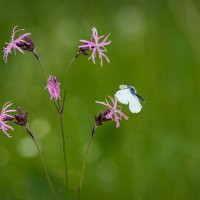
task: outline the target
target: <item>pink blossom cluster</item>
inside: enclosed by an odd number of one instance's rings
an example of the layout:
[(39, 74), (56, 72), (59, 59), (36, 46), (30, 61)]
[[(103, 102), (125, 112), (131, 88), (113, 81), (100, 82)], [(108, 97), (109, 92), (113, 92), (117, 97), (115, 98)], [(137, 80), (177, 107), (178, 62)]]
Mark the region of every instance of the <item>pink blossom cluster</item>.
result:
[(11, 54), (12, 54), (12, 50), (14, 50), (15, 55), (16, 54), (16, 50), (17, 50), (22, 53), (24, 54), (24, 51), (20, 48), (18, 44), (22, 43), (20, 42), (26, 43), (28, 42), (24, 39), (28, 36), (32, 34), (30, 33), (26, 33), (21, 36), (19, 36), (19, 37), (15, 39), (15, 36), (17, 32), (25, 30), (23, 29), (16, 30), (17, 26), (15, 26), (12, 32), (11, 39), (9, 43), (6, 42), (7, 45), (8, 46), (3, 49), (3, 59), (5, 63), (7, 63), (8, 55)]
[(110, 98), (113, 105), (110, 105), (106, 99), (106, 102), (95, 101), (97, 102), (95, 103), (101, 104), (107, 107), (106, 113), (105, 117), (108, 119), (112, 119), (114, 122), (115, 120), (116, 126), (117, 129), (120, 125), (120, 121), (123, 117), (126, 120), (128, 120), (128, 117), (121, 111), (122, 110), (118, 108), (118, 103), (117, 99), (112, 99), (114, 98), (108, 97)]
[[(101, 66), (103, 66), (103, 56), (107, 61), (109, 64), (110, 62), (109, 58), (105, 55), (105, 52), (107, 52), (106, 46), (110, 44), (112, 42), (107, 40), (110, 34), (108, 34), (104, 39), (104, 36), (98, 36), (98, 33), (96, 28), (94, 26), (92, 29), (92, 36), (91, 40), (79, 40), (85, 44), (79, 46), (79, 48), (86, 50), (88, 50), (92, 51), (92, 55), (89, 58), (89, 59), (92, 58), (94, 65), (95, 63), (96, 54), (98, 53), (100, 60)], [(102, 38), (103, 40), (100, 43), (100, 41)]]
[(8, 103), (5, 103), (2, 109), (0, 116), (0, 128), (6, 136), (11, 137), (8, 133), (7, 131), (10, 129), (10, 130), (14, 130), (15, 129), (7, 124), (7, 123), (15, 118), (10, 114), (8, 113), (12, 113), (17, 111), (13, 109), (8, 110), (10, 109), (7, 109), (13, 104), (10, 102), (6, 102)]

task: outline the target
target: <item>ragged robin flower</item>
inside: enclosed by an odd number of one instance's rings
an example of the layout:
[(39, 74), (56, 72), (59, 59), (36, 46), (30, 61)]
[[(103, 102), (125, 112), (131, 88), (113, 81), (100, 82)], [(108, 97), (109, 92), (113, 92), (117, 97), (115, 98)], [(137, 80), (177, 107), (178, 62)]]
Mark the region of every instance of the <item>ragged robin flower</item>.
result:
[[(14, 50), (15, 55), (16, 54), (16, 50), (17, 50), (22, 53), (24, 54), (24, 53), (23, 49), (24, 50), (30, 49), (30, 46), (34, 45), (33, 44), (29, 37), (27, 36), (31, 35), (31, 33), (27, 33), (23, 34), (17, 38), (15, 38), (16, 33), (20, 31), (21, 31), (25, 30), (23, 29), (16, 30), (17, 26), (16, 25), (13, 29), (12, 36), (11, 34), (11, 39), (9, 43), (6, 42), (7, 48), (6, 46), (3, 50), (3, 59), (5, 63), (7, 63), (8, 55), (11, 54), (12, 54), (12, 50)], [(24, 48), (26, 47), (27, 49)], [(29, 45), (29, 49), (28, 47)], [(33, 47), (34, 49), (34, 46)]]
[[(106, 62), (110, 63), (110, 61), (108, 57), (103, 53), (108, 51), (107, 50), (105, 46), (109, 45), (112, 42), (107, 40), (110, 34), (108, 34), (104, 39), (104, 36), (98, 36), (98, 33), (96, 28), (94, 26), (92, 29), (92, 33), (93, 32), (91, 36), (92, 36), (91, 40), (79, 40), (85, 44), (79, 46), (79, 52), (81, 52), (83, 54), (88, 55), (84, 53), (86, 52), (84, 51), (92, 51), (92, 53), (89, 59), (92, 58), (94, 65), (95, 63), (96, 54), (98, 54), (98, 55), (100, 59), (101, 66), (103, 66), (103, 57), (108, 61)], [(100, 42), (100, 39), (102, 39), (104, 40)]]
[(96, 125), (100, 124), (101, 125), (104, 121), (108, 120), (112, 120), (115, 121), (116, 125), (116, 127), (117, 129), (120, 125), (120, 121), (123, 117), (126, 120), (128, 120), (128, 118), (121, 110), (116, 107), (118, 107), (117, 104), (118, 103), (117, 99), (112, 99), (114, 98), (109, 97), (111, 100), (113, 105), (112, 106), (107, 102), (109, 101), (104, 102), (96, 101), (96, 103), (101, 104), (107, 107), (106, 111), (102, 113), (97, 117), (96, 118)]
[(14, 118), (13, 116), (8, 113), (12, 113), (17, 111), (12, 109), (12, 110), (7, 109), (13, 104), (10, 102), (6, 102), (8, 103), (5, 103), (0, 114), (0, 130), (2, 130), (4, 134), (8, 137), (12, 137), (8, 134), (7, 130), (8, 132), (9, 128), (10, 130), (14, 130), (15, 129), (7, 124), (8, 122), (13, 120)]

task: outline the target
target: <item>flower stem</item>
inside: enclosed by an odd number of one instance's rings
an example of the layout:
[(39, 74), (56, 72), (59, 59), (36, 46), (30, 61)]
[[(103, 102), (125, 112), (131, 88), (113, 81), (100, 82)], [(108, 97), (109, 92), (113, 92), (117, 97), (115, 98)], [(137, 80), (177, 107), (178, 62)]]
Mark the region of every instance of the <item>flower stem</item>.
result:
[(72, 65), (77, 58), (79, 56), (76, 56), (80, 54), (78, 52), (70, 62), (67, 67), (66, 72), (66, 76), (64, 84), (64, 88), (63, 99), (62, 103), (61, 112), (63, 112), (66, 98), (67, 83), (69, 72), (70, 69)]
[(45, 160), (40, 149), (36, 139), (34, 135), (33, 134), (33, 133), (30, 129), (29, 125), (27, 124), (28, 125), (24, 126), (25, 129), (29, 134), (33, 140), (36, 146), (40, 156), (42, 162), (43, 168), (45, 172), (46, 177), (51, 191), (53, 196), (54, 196), (54, 199), (56, 199), (56, 196), (55, 191), (50, 178), (48, 172), (46, 165)]
[(66, 199), (69, 200), (69, 192), (68, 177), (68, 164), (67, 159), (66, 146), (65, 137), (66, 137), (64, 132), (63, 119), (63, 114), (60, 109), (59, 105), (56, 106), (58, 106), (57, 108), (59, 117), (61, 130), (62, 140), (62, 144), (63, 152), (64, 160), (65, 174), (65, 178), (66, 194)]
[(87, 161), (90, 147), (94, 137), (96, 130), (98, 126), (95, 125), (92, 131), (92, 134), (91, 134), (89, 139), (88, 142), (84, 158), (83, 163), (81, 174), (80, 179), (78, 190), (78, 200), (80, 200), (80, 195), (84, 179), (86, 168)]
[(43, 64), (42, 63), (42, 62), (35, 48), (32, 52), (35, 57), (39, 63), (39, 64), (41, 67), (47, 79), (48, 75), (47, 72)]
[(78, 53), (77, 53), (75, 57), (71, 60), (67, 67), (66, 71), (66, 75), (65, 79), (64, 86), (63, 100), (60, 106), (60, 101), (56, 102), (55, 103), (56, 110), (58, 111), (58, 112), (60, 123), (62, 138), (62, 144), (64, 160), (65, 172), (65, 178), (66, 192), (66, 196), (67, 200), (69, 200), (69, 192), (68, 175), (68, 168), (67, 155), (66, 151), (67, 153), (65, 138), (66, 137), (64, 131), (63, 120), (63, 116), (64, 106), (66, 98), (67, 82), (68, 78), (69, 70), (71, 67), (73, 62), (76, 60)]

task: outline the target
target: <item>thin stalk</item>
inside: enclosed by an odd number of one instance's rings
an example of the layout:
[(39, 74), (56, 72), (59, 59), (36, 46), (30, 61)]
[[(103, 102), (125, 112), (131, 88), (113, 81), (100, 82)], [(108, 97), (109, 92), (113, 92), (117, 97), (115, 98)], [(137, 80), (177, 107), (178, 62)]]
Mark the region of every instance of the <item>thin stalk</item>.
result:
[(64, 160), (65, 174), (65, 178), (66, 194), (66, 199), (69, 200), (69, 192), (68, 177), (68, 169), (67, 165), (68, 167), (67, 158), (66, 147), (65, 136), (63, 122), (63, 118), (61, 110), (60, 112), (60, 107), (59, 109), (59, 113), (58, 111), (59, 117), (61, 130), (62, 138), (62, 144), (63, 152)]
[(64, 131), (63, 120), (63, 116), (64, 106), (66, 98), (67, 81), (68, 79), (69, 69), (71, 68), (72, 64), (76, 59), (78, 57), (79, 53), (77, 53), (73, 59), (70, 62), (67, 67), (66, 72), (66, 76), (64, 84), (64, 87), (63, 100), (60, 106), (60, 101), (56, 102), (55, 103), (56, 111), (57, 109), (59, 117), (61, 130), (62, 140), (63, 155), (64, 159), (65, 173), (65, 180), (66, 192), (66, 196), (67, 200), (69, 200), (69, 191), (68, 174), (68, 165), (67, 158), (65, 136), (66, 138)]
[(60, 200), (62, 200), (62, 190), (61, 189), (59, 190)]
[(88, 158), (89, 150), (95, 134), (96, 130), (98, 126), (95, 125), (95, 126), (92, 131), (92, 134), (91, 134), (89, 139), (88, 142), (84, 158), (83, 163), (81, 174), (80, 179), (78, 190), (78, 200), (80, 200), (80, 195), (84, 179), (86, 168)]
[(40, 156), (42, 163), (43, 167), (48, 183), (53, 196), (54, 196), (55, 200), (56, 198), (56, 196), (54, 188), (49, 175), (48, 172), (46, 165), (45, 160), (40, 149), (36, 139), (35, 138), (32, 131), (30, 130), (29, 126), (26, 126), (24, 127), (25, 129), (29, 134), (33, 140), (36, 146)]
[(79, 55), (81, 53), (78, 52), (70, 62), (67, 67), (66, 72), (66, 76), (64, 84), (64, 88), (63, 99), (62, 103), (61, 112), (63, 112), (64, 108), (64, 106), (66, 98), (67, 83), (69, 72), (69, 71), (72, 65)]
[(42, 62), (35, 48), (32, 52), (35, 57), (39, 63), (39, 64), (43, 71), (47, 79), (48, 75), (47, 72), (43, 64), (42, 63)]

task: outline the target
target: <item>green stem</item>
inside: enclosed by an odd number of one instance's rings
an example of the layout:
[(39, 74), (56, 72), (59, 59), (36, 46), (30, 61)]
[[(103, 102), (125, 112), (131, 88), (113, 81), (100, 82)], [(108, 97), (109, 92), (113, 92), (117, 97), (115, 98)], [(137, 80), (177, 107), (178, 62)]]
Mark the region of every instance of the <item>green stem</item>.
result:
[(62, 138), (62, 142), (63, 154), (64, 158), (65, 174), (65, 178), (66, 194), (66, 199), (69, 200), (69, 193), (68, 178), (68, 171), (67, 158), (66, 147), (65, 136), (63, 123), (63, 119), (62, 112), (59, 111), (59, 113), (58, 111), (60, 123)]
[(91, 134), (89, 139), (88, 142), (84, 158), (82, 169), (80, 179), (78, 190), (78, 200), (80, 200), (81, 191), (84, 179), (86, 168), (88, 156), (90, 147), (94, 137), (96, 130), (98, 126), (95, 125), (95, 126), (92, 131), (92, 134)]
[(56, 196), (55, 191), (53, 186), (49, 175), (48, 172), (46, 165), (45, 160), (40, 149), (36, 139), (35, 138), (32, 131), (30, 129), (29, 125), (27, 124), (28, 125), (24, 127), (25, 129), (29, 134), (33, 140), (36, 146), (40, 156), (42, 163), (43, 167), (48, 183), (53, 196), (54, 196), (54, 199), (56, 199)]
[(48, 75), (46, 70), (43, 64), (42, 63), (40, 58), (38, 54), (37, 53), (36, 49), (35, 48), (32, 52), (35, 57), (39, 63), (39, 64), (41, 67), (46, 77), (47, 79), (48, 77)]
[(69, 192), (68, 175), (68, 164), (67, 159), (66, 146), (65, 137), (66, 137), (64, 132), (63, 119), (64, 104), (65, 104), (66, 97), (67, 81), (70, 67), (71, 67), (73, 62), (75, 61), (78, 56), (76, 55), (70, 62), (67, 67), (66, 74), (65, 82), (64, 83), (64, 87), (63, 100), (61, 106), (59, 101), (57, 102), (55, 102), (56, 109), (58, 112), (60, 123), (62, 138), (62, 144), (64, 160), (65, 172), (65, 178), (66, 192), (66, 196), (67, 200), (69, 200)]
[(59, 190), (60, 200), (62, 200), (62, 190)]
[(70, 69), (72, 65), (78, 56), (77, 55), (79, 54), (76, 54), (76, 55), (70, 62), (67, 67), (66, 72), (66, 76), (64, 84), (64, 88), (63, 99), (61, 110), (61, 112), (63, 112), (66, 98), (67, 83), (69, 72)]

